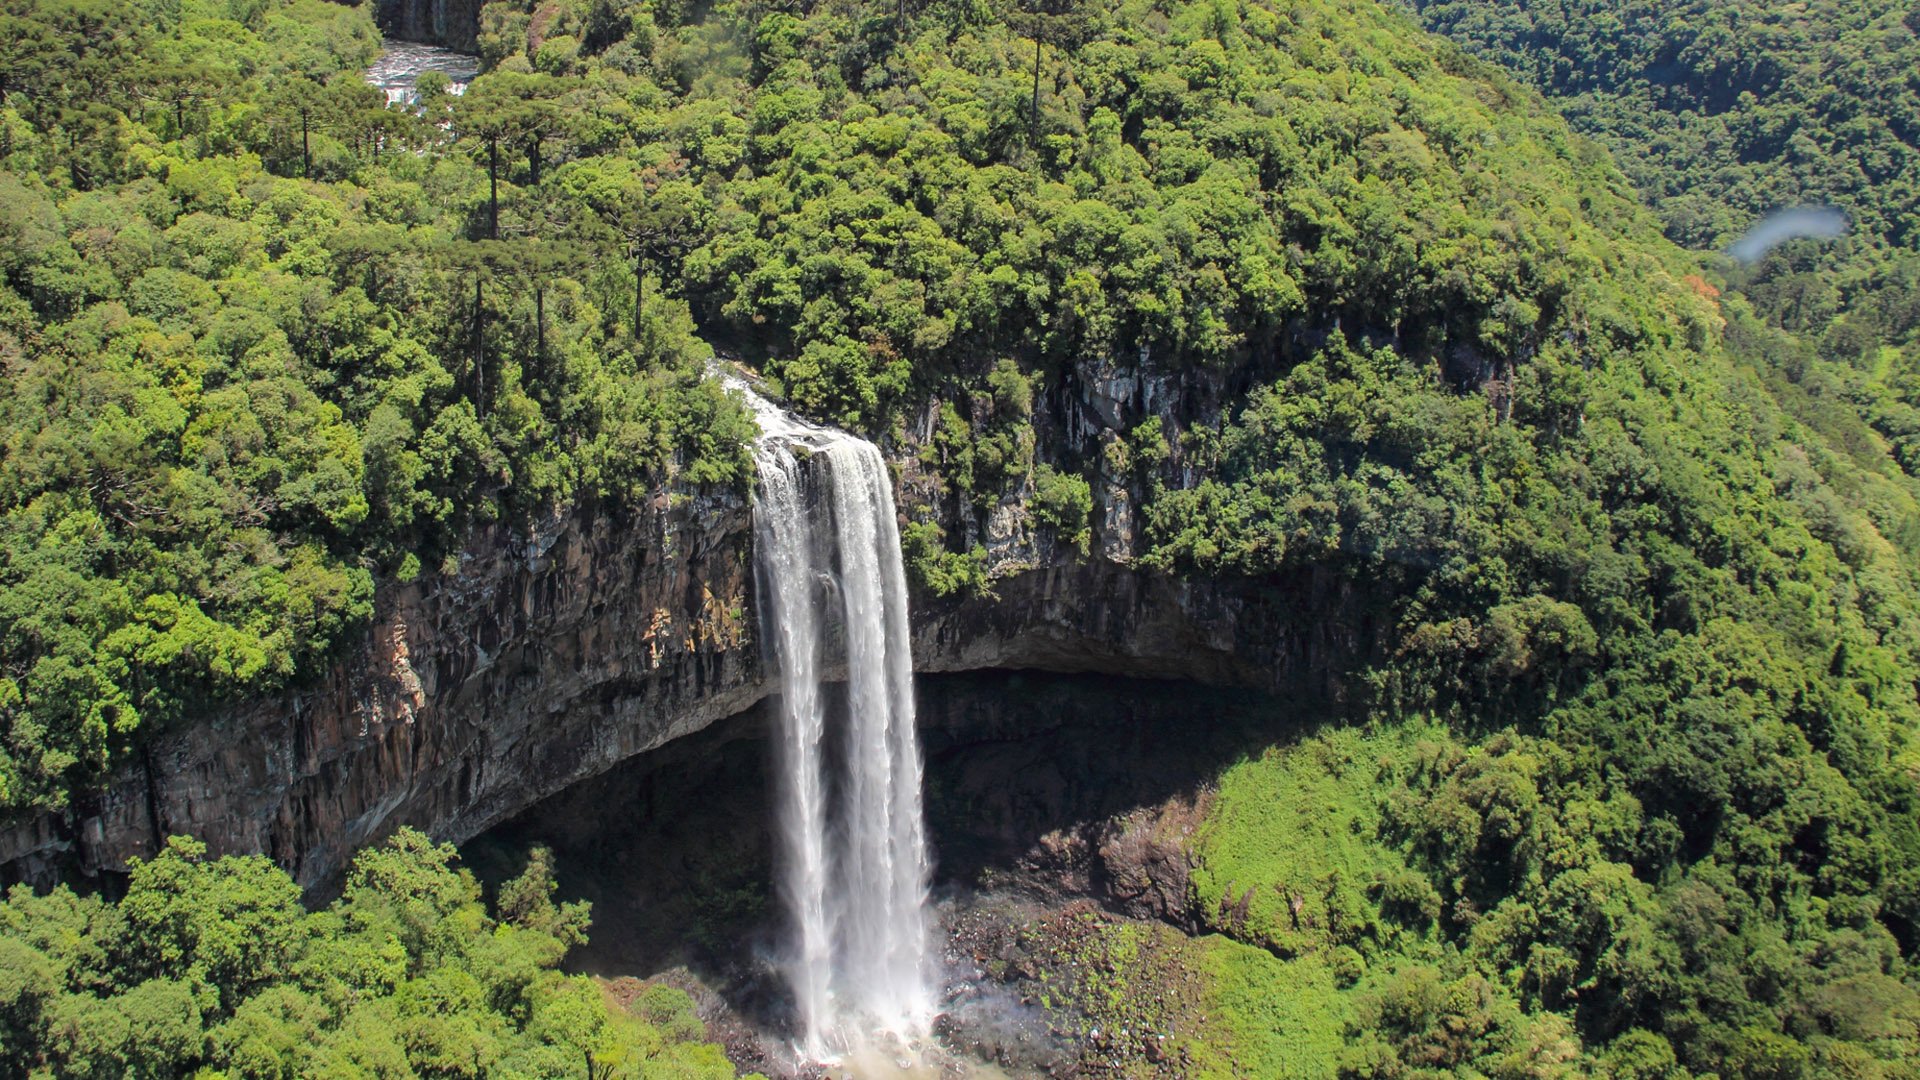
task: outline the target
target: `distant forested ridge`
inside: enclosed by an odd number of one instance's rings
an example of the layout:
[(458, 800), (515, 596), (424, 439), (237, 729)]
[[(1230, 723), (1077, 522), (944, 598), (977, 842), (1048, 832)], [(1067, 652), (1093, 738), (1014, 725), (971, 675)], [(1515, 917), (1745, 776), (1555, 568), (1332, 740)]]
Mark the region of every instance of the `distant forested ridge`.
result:
[(1792, 242), (1750, 267), (1729, 267), (1730, 282), (1752, 306), (1754, 320), (1734, 319), (1735, 350), (1777, 379), (1785, 405), (1865, 459), (1889, 449), (1905, 470), (1920, 473), (1920, 162), (1920, 8), (1902, 0), (1821, 0), (1793, 5), (1727, 0), (1519, 3), (1510, 0), (1410, 0), (1424, 23), (1549, 94), (1575, 128), (1602, 139), (1661, 218), (1667, 236), (1691, 248), (1723, 250), (1772, 210), (1801, 205), (1836, 205), (1851, 219), (1851, 235), (1836, 242)]
[(1604, 135), (1624, 169), (1659, 210), (1670, 237), (1690, 247), (1723, 247), (1768, 211), (1795, 204), (1838, 204), (1855, 220), (1858, 248), (1915, 248), (1920, 238), (1920, 38), (1920, 11), (1909, 4), (1844, 0), (1772, 4), (1733, 0), (1633, 0), (1625, 4), (1592, 2), (1512, 3), (1505, 0), (1426, 0), (1415, 5), (1424, 22), (1552, 94), (1577, 128)]
[[(1059, 550), (1089, 552), (1098, 491), (1138, 506), (1142, 569), (1264, 586), (1310, 571), (1369, 580), (1374, 660), (1344, 674), (1347, 699), (1330, 729), (1234, 767), (1197, 841), (1215, 1021), (1195, 1075), (1231, 1075), (1236, 1064), (1317, 1076), (1912, 1076), (1920, 1047), (1920, 487), (1898, 463), (1900, 330), (1874, 331), (1874, 371), (1828, 392), (1779, 373), (1834, 324), (1788, 325), (1763, 295), (1767, 274), (1813, 274), (1861, 247), (1793, 247), (1748, 278), (1675, 245), (1602, 144), (1573, 131), (1536, 91), (1376, 3), (1331, 0), (1116, 0), (1110, 4), (489, 4), (481, 14), (485, 75), (455, 101), (429, 87), (418, 116), (369, 98), (357, 72), (374, 45), (363, 8), (289, 3), (99, 5), (12, 2), (6, 32), (0, 353), (0, 801), (16, 812), (58, 806), (122, 758), (142, 733), (315, 671), (364, 618), (375, 580), (439, 572), (469, 526), (583, 498), (630, 499), (676, 484), (745, 484), (748, 423), (698, 372), (713, 345), (759, 368), (799, 410), (872, 434), (931, 484), (904, 501), (909, 565), (924, 596), (984, 593), (985, 553), (969, 547), (954, 521), (1022, 503)], [(1223, 411), (1123, 416), (1080, 449), (1040, 439), (1039, 404), (1062, 393), (1077, 364), (1137, 366), (1233, 388)], [(1892, 239), (1848, 266), (1904, 274)]]

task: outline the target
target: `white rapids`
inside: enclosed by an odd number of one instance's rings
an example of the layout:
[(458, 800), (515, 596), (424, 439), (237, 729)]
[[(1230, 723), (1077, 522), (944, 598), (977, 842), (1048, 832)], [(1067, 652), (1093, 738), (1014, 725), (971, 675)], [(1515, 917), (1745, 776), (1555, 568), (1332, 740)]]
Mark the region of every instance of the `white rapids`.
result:
[(449, 77), (449, 93), (460, 96), (479, 73), (479, 57), (434, 46), (388, 39), (384, 44), (381, 54), (365, 73), (366, 82), (385, 93), (388, 105), (413, 106), (417, 100), (415, 85), (419, 76), (429, 70), (442, 72)]
[[(888, 468), (876, 446), (853, 435), (799, 420), (730, 378), (752, 407), (763, 433), (754, 446), (759, 475), (755, 507), (757, 564), (764, 631), (778, 659), (781, 681), (778, 727), (780, 895), (791, 924), (783, 966), (794, 995), (800, 1051), (818, 1061), (861, 1048), (880, 1032), (914, 1041), (928, 1035), (935, 1005), (928, 977), (927, 891), (930, 872), (921, 805), (922, 763), (916, 736), (906, 586)], [(847, 729), (830, 734), (821, 679), (843, 643), (847, 686)]]

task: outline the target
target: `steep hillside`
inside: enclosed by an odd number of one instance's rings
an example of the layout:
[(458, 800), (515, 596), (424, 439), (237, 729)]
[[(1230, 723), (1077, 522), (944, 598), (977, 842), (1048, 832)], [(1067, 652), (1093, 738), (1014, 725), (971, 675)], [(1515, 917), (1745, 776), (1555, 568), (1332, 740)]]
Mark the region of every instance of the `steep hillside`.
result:
[[(894, 458), (922, 609), (993, 604), (1028, 571), (1077, 565), (1208, 584), (1224, 611), (1283, 596), (1339, 597), (1344, 651), (1320, 736), (1229, 771), (1198, 841), (1199, 979), (1215, 1026), (1194, 1052), (1208, 1075), (1255, 1074), (1309, 1045), (1320, 1075), (1903, 1075), (1916, 1038), (1906, 958), (1920, 942), (1920, 844), (1914, 786), (1920, 605), (1901, 524), (1920, 519), (1912, 488), (1779, 409), (1726, 344), (1749, 316), (1666, 238), (1602, 146), (1576, 134), (1536, 94), (1379, 4), (1215, 0), (1006, 10), (960, 3), (914, 8), (491, 3), (481, 15), (486, 74), (456, 101), (429, 86), (420, 116), (381, 108), (354, 71), (370, 50), (365, 10), (320, 4), (150, 4), (115, 21), (80, 0), (9, 5), (9, 39), (33, 45), (6, 76), (0, 250), (4, 413), (0, 800), (21, 818), (90, 792), (149, 735), (326, 672), (365, 628), (377, 588), (458, 580), (462, 540), (480, 522), (526, 523), (558, 504), (672, 502), (748, 481), (743, 413), (699, 373), (715, 347), (757, 369), (801, 411), (873, 434)], [(1309, 1018), (1309, 1044), (1274, 1039)]]
[(1836, 205), (1850, 218), (1851, 233), (1842, 240), (1791, 242), (1752, 265), (1721, 263), (1726, 284), (1745, 300), (1734, 312), (1730, 338), (1740, 358), (1755, 365), (1786, 407), (1872, 471), (1915, 470), (1916, 402), (1920, 402), (1920, 60), (1920, 7), (1842, 0), (1780, 6), (1732, 0), (1643, 0), (1622, 5), (1582, 3), (1522, 4), (1496, 0), (1432, 0), (1410, 4), (1425, 24), (1546, 93), (1578, 129), (1604, 142), (1661, 219), (1667, 236), (1688, 247), (1723, 250), (1770, 211), (1797, 205)]
[[(1781, 206), (1809, 203), (1839, 204), (1854, 220), (1857, 240), (1844, 255), (1915, 246), (1918, 223), (1913, 217), (1920, 134), (1914, 120), (1920, 93), (1914, 74), (1920, 13), (1906, 5), (1832, 0), (1793, 5), (1767, 5), (1735, 0), (1646, 0), (1614, 5), (1574, 2), (1537, 5), (1488, 0), (1429, 0), (1414, 6), (1425, 23), (1546, 91), (1564, 107), (1575, 126), (1607, 137), (1623, 168), (1660, 211), (1670, 237), (1691, 247), (1719, 247), (1730, 243), (1758, 217)], [(1840, 288), (1859, 288), (1866, 282), (1846, 281)]]

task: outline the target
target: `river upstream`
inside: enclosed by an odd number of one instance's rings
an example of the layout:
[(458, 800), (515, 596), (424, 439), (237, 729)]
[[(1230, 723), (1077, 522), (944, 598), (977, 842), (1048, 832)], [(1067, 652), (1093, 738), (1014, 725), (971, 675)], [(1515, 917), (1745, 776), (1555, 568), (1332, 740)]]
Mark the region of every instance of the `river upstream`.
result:
[(413, 104), (416, 99), (415, 84), (419, 76), (428, 71), (439, 71), (449, 76), (451, 93), (461, 94), (479, 73), (479, 61), (476, 56), (434, 46), (388, 39), (380, 56), (365, 73), (368, 83), (384, 91), (390, 104)]

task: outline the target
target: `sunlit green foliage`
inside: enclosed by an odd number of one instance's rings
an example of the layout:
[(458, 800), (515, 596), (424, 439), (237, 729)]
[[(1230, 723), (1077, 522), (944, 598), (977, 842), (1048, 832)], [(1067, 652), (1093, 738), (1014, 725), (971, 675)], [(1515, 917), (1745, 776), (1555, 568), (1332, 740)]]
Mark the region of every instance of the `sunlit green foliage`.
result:
[(391, 1080), (484, 1076), (563, 1080), (731, 1080), (735, 1072), (692, 1013), (687, 995), (660, 985), (645, 989), (630, 1011), (612, 1003), (598, 981), (554, 970), (569, 946), (585, 940), (586, 905), (554, 903), (550, 860), (537, 848), (524, 874), (504, 885), (492, 916), (472, 875), (453, 865), (454, 849), (407, 830), (357, 857), (340, 901), (308, 914), (289, 876), (258, 855), (207, 860), (205, 845), (177, 837), (153, 860), (133, 864), (126, 895), (117, 905), (60, 888), (43, 897), (16, 885), (0, 911), (0, 1077), (99, 1078), (193, 1076), (238, 1080), (369, 1075)]
[[(969, 511), (1015, 497), (1070, 546), (1088, 540), (1095, 471), (1126, 481), (1141, 504), (1148, 563), (1167, 571), (1266, 579), (1312, 569), (1345, 574), (1377, 598), (1380, 650), (1350, 676), (1357, 709), (1383, 725), (1431, 714), (1432, 730), (1337, 735), (1228, 775), (1201, 845), (1196, 897), (1209, 925), (1257, 948), (1204, 946), (1212, 1033), (1188, 1049), (1202, 1073), (1352, 1075), (1903, 1075), (1905, 949), (1920, 941), (1915, 814), (1915, 489), (1877, 446), (1851, 439), (1860, 411), (1832, 399), (1782, 411), (1737, 366), (1805, 331), (1714, 287), (1671, 245), (1605, 155), (1514, 82), (1372, 4), (1078, 4), (1049, 24), (939, 4), (903, 22), (847, 3), (788, 13), (720, 6), (698, 24), (592, 32), (589, 8), (561, 7), (548, 29), (583, 43), (558, 59), (532, 42), (530, 4), (489, 5), (489, 56), (503, 72), (596, 63), (657, 82), (641, 170), (699, 190), (680, 273), (704, 328), (765, 369), (803, 410), (891, 438), (913, 430), (923, 466)], [(1086, 360), (1149, 372), (1268, 372), (1214, 424), (1175, 411), (1114, 433), (1078, 460), (1035, 437), (1028, 409)], [(921, 516), (902, 535), (929, 592), (968, 591), (978, 562)], [(1858, 979), (1890, 981), (1887, 1010), (1865, 1009)]]
[(1624, 200), (1583, 210), (1580, 187), (1609, 179), (1599, 159), (1580, 159), (1563, 125), (1531, 99), (1461, 77), (1388, 11), (1132, 3), (1084, 6), (1075, 40), (1043, 55), (1038, 144), (1029, 137), (1032, 49), (1012, 29), (953, 7), (928, 14), (904, 40), (865, 39), (856, 50), (857, 9), (825, 4), (807, 18), (723, 19), (681, 31), (678, 49), (739, 58), (670, 68), (692, 96), (670, 123), (699, 123), (701, 137), (679, 164), (714, 192), (713, 237), (688, 255), (685, 270), (712, 324), (741, 347), (762, 353), (797, 402), (837, 419), (877, 428), (904, 391), (902, 359), (923, 379), (1010, 354), (1032, 371), (1084, 356), (1150, 357), (1163, 364), (1223, 365), (1269, 345), (1294, 320), (1381, 328), (1410, 350), (1467, 349), (1491, 362), (1529, 351), (1601, 273), (1639, 274), (1597, 241), (1595, 215), (1633, 213)]
[[(663, 294), (636, 298), (624, 245), (649, 240), (614, 235), (575, 185), (542, 181), (542, 141), (610, 150), (635, 144), (623, 85), (568, 83), (564, 125), (556, 86), (527, 75), (481, 86), (443, 131), (444, 96), (418, 118), (385, 102), (360, 76), (379, 45), (368, 8), (305, 0), (233, 5), (200, 0), (129, 5), (55, 0), (5, 6), (8, 57), (0, 99), (0, 343), (6, 378), (0, 417), (0, 811), (64, 806), (71, 786), (92, 784), (142, 736), (235, 696), (275, 689), (326, 669), (369, 616), (376, 579), (440, 567), (476, 523), (523, 518), (574, 499), (640, 500), (666, 483), (743, 483), (746, 416), (701, 374), (710, 350), (694, 336), (685, 304)], [(641, 176), (628, 202), (643, 208), (664, 206)]]
[[(1375, 740), (1341, 732), (1228, 774), (1195, 880), (1201, 910), (1217, 928), (1285, 955), (1353, 950), (1364, 970), (1386, 972), (1358, 990), (1342, 1068), (1351, 1076), (1411, 1076), (1428, 1066), (1489, 1072), (1518, 1045), (1578, 1072), (1631, 1036), (1700, 1075), (1906, 1075), (1909, 1034), (1853, 1037), (1842, 1033), (1905, 1029), (1906, 955), (1916, 942), (1915, 689), (1914, 587), (1907, 557), (1875, 529), (1851, 462), (1782, 416), (1762, 392), (1686, 350), (1645, 340), (1626, 353), (1579, 365), (1548, 348), (1519, 370), (1506, 398), (1457, 395), (1396, 352), (1332, 344), (1247, 401), (1219, 439), (1216, 476), (1149, 502), (1149, 530), (1166, 565), (1255, 576), (1318, 565), (1344, 566), (1376, 585), (1390, 644), (1358, 677), (1375, 695), (1362, 712), (1381, 724), (1431, 709), (1450, 723), (1447, 733), (1399, 727)], [(1881, 987), (1891, 1011), (1866, 1006), (1859, 979)]]
[[(1812, 769), (1815, 775), (1766, 795), (1775, 806), (1707, 808), (1727, 818), (1723, 837), (1676, 861), (1649, 850), (1666, 808), (1653, 786), (1618, 785), (1607, 773), (1624, 763), (1562, 733), (1556, 741), (1507, 731), (1469, 742), (1439, 726), (1409, 724), (1315, 735), (1228, 770), (1197, 849), (1196, 901), (1210, 927), (1265, 949), (1209, 949), (1209, 1001), (1222, 1012), (1210, 1035), (1211, 1052), (1239, 1061), (1286, 1059), (1288, 1075), (1367, 1078), (1433, 1075), (1679, 1077), (1689, 1076), (1908, 1076), (1920, 1051), (1920, 1008), (1900, 945), (1877, 919), (1881, 900), (1856, 886), (1826, 887), (1828, 868), (1776, 860), (1767, 837), (1788, 834), (1811, 808), (1855, 801), (1838, 777), (1788, 750), (1767, 763), (1774, 770)], [(1315, 1003), (1305, 1013), (1277, 1003), (1300, 995)]]
[[(1195, 1068), (1379, 1076), (1904, 1076), (1916, 1037), (1904, 956), (1920, 942), (1920, 837), (1914, 800), (1920, 497), (1899, 465), (1920, 453), (1902, 308), (1896, 255), (1834, 285), (1796, 248), (1721, 296), (1633, 197), (1628, 178), (1525, 88), (1374, 3), (1119, 0), (1012, 13), (986, 6), (487, 4), (478, 41), (489, 72), (458, 100), (429, 87), (418, 116), (380, 107), (356, 76), (371, 47), (366, 10), (309, 1), (10, 4), (0, 113), (1, 437), (0, 804), (55, 807), (157, 725), (321, 669), (368, 615), (374, 581), (440, 568), (470, 527), (587, 497), (632, 501), (666, 484), (744, 481), (746, 420), (700, 373), (710, 340), (760, 368), (800, 410), (917, 449), (925, 485), (901, 535), (921, 586), (938, 596), (989, 589), (979, 530), (944, 526), (1016, 502), (1067, 550), (1090, 551), (1102, 498), (1132, 497), (1146, 570), (1274, 580), (1311, 571), (1360, 586), (1375, 648), (1348, 677), (1349, 705), (1381, 730), (1332, 734), (1230, 773), (1202, 842), (1196, 888), (1207, 924), (1237, 940), (1200, 946), (1211, 1017)], [(460, 878), (420, 853), (369, 855), (338, 908), (304, 917), (263, 867), (205, 880), (184, 851), (148, 863), (126, 904), (15, 897), (72, 932), (0, 938), (0, 1021), (41, 1041), (49, 1068), (114, 1076), (204, 1063), (236, 1075), (594, 1071), (648, 1042), (549, 970), (572, 925), (517, 888), (491, 925)], [(1901, 116), (1831, 123), (1755, 97), (1713, 115), (1794, 124), (1773, 136), (1866, 181), (1793, 174), (1809, 194), (1885, 199), (1876, 236), (1903, 243)], [(1090, 362), (1232, 388), (1216, 406), (1133, 415), (1077, 448), (1040, 436), (1035, 401), (1067, 398)], [(1870, 32), (1812, 30), (1869, 83), (1912, 26), (1876, 11)], [(1609, 67), (1620, 110), (1643, 108), (1646, 64)], [(1679, 194), (1656, 201), (1674, 234), (1702, 203)], [(1717, 52), (1687, 60), (1719, 92)], [(1754, 173), (1746, 214), (1777, 189)]]
[(1920, 140), (1920, 10), (1904, 0), (1826, 0), (1786, 5), (1734, 0), (1632, 0), (1626, 3), (1406, 0), (1426, 24), (1549, 93), (1574, 126), (1603, 140), (1660, 216), (1669, 237), (1694, 248), (1724, 248), (1773, 209), (1806, 204), (1838, 205), (1851, 219), (1851, 235), (1836, 242), (1792, 242), (1752, 267), (1725, 266), (1729, 286), (1742, 298), (1731, 335), (1738, 354), (1759, 366), (1788, 410), (1868, 463), (1886, 451), (1864, 432), (1868, 424), (1893, 446), (1900, 466), (1913, 473), (1914, 406), (1920, 399)]
[[(1380, 7), (1125, 3), (1068, 5), (1037, 54), (1020, 21), (960, 5), (935, 5), (900, 22), (849, 3), (816, 5), (803, 16), (724, 4), (690, 26), (628, 14), (612, 29), (596, 5), (544, 8), (542, 33), (579, 40), (572, 64), (611, 85), (630, 75), (627, 123), (649, 135), (629, 161), (573, 160), (555, 172), (567, 188), (609, 206), (647, 183), (685, 209), (681, 248), (660, 259), (630, 247), (637, 263), (676, 271), (706, 334), (760, 367), (804, 411), (884, 437), (901, 432), (930, 391), (942, 397), (921, 455), (955, 503), (980, 508), (1046, 491), (1039, 517), (1079, 544), (1080, 492), (1090, 464), (1037, 451), (1019, 402), (1059, 385), (1060, 372), (1085, 358), (1222, 372), (1346, 329), (1424, 359), (1439, 356), (1456, 384), (1502, 377), (1572, 334), (1589, 350), (1633, 349), (1652, 318), (1659, 337), (1704, 344), (1718, 319), (1704, 298), (1673, 287), (1643, 241), (1654, 233), (1607, 161), (1529, 95), (1413, 32), (1405, 19)], [(531, 4), (499, 0), (483, 14), (485, 54), (503, 76), (539, 67)], [(936, 594), (954, 587), (967, 538), (954, 529), (936, 546), (917, 506), (916, 577)], [(1030, 383), (1010, 397), (992, 383), (1005, 375)]]

